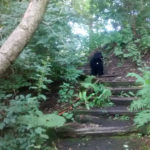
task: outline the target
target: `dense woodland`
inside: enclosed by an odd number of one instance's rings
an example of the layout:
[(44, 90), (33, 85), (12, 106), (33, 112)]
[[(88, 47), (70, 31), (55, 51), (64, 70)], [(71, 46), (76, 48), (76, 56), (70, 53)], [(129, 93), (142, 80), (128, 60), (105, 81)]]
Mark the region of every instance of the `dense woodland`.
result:
[[(150, 119), (150, 62), (150, 1), (148, 0), (66, 0), (50, 0), (47, 5), (45, 13), (35, 32), (23, 48), (20, 54), (1, 76), (0, 81), (0, 150), (57, 150), (55, 143), (56, 136), (53, 129), (64, 125), (65, 123), (74, 121), (74, 110), (81, 107), (88, 110), (94, 107), (104, 107), (113, 105), (110, 101), (111, 91), (102, 84), (95, 84), (93, 76), (86, 72), (89, 68), (89, 60), (92, 53), (97, 50), (102, 52), (104, 59), (105, 74), (119, 74), (123, 72), (122, 76), (127, 79), (136, 78), (137, 82), (142, 84), (142, 89), (137, 93), (138, 100), (133, 102), (130, 109), (138, 111), (134, 119), (135, 124), (139, 127), (147, 126), (146, 134), (150, 133), (149, 127)], [(0, 48), (20, 22), (29, 4), (29, 0), (0, 0)], [(129, 64), (132, 64), (130, 68), (124, 67)], [(113, 68), (122, 66), (121, 70)], [(18, 35), (12, 42), (20, 36)], [(4, 53), (0, 49), (0, 54)], [(88, 91), (92, 91), (91, 95)]]

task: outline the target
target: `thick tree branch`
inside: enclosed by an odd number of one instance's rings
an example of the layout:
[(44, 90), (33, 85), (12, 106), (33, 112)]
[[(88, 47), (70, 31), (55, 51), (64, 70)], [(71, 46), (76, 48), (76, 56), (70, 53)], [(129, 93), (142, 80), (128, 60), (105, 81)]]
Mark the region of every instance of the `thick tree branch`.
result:
[(31, 0), (27, 9), (20, 23), (17, 27), (11, 34), (5, 42), (0, 49), (0, 75), (2, 75), (11, 64), (12, 63), (14, 62), (17, 57), (21, 52), (27, 43), (28, 43), (39, 24), (45, 11), (47, 4), (49, 0)]

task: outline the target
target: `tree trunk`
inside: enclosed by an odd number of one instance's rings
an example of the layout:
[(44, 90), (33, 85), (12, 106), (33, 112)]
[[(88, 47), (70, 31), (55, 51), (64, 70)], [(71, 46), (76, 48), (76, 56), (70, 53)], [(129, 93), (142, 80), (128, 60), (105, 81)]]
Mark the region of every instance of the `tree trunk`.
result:
[(28, 43), (39, 24), (45, 11), (47, 4), (49, 0), (30, 0), (29, 6), (28, 7), (20, 23), (16, 28), (11, 34), (5, 42), (0, 49), (0, 75), (2, 75), (11, 64), (15, 61), (17, 57), (21, 52), (27, 43)]

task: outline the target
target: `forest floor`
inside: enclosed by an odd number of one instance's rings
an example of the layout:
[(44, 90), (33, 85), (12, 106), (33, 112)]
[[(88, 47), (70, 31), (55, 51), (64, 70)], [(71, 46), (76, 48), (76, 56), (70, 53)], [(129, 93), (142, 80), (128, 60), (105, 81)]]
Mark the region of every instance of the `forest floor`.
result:
[[(131, 61), (130, 59), (126, 59), (122, 60), (121, 59), (117, 57), (113, 54), (112, 56), (111, 54), (111, 58), (106, 65), (105, 70), (106, 70), (106, 74), (114, 74), (118, 75), (118, 76), (111, 78), (108, 80), (119, 81), (117, 80), (121, 81), (126, 80), (131, 81), (136, 79), (133, 77), (127, 77), (128, 73), (132, 73), (132, 72), (136, 73), (141, 74), (141, 71), (138, 69), (142, 66), (137, 66), (135, 62)], [(149, 54), (144, 56), (142, 59), (142, 65), (144, 65), (144, 67), (150, 67), (150, 52)]]

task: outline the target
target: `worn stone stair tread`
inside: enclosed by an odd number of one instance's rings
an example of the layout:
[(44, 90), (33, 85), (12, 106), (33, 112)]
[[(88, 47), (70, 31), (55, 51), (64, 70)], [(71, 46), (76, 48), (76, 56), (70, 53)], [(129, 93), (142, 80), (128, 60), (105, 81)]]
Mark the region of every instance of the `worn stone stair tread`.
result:
[[(98, 124), (105, 127), (110, 126), (120, 126), (129, 125), (133, 125), (133, 119), (132, 117), (128, 117), (128, 119), (126, 120), (124, 120), (125, 118), (124, 119), (119, 117), (108, 117), (108, 118), (101, 116), (101, 117), (89, 115), (78, 115), (75, 117), (75, 121), (81, 123), (91, 123)], [(128, 116), (123, 116), (126, 117)]]
[(79, 109), (74, 111), (75, 114), (85, 114), (98, 116), (101, 115), (117, 115), (115, 114), (124, 115), (134, 115), (135, 113), (136, 112), (132, 112), (127, 108), (129, 107), (123, 106), (112, 106), (114, 107), (100, 108), (94, 108), (89, 110), (85, 109)]
[(109, 126), (105, 127), (97, 124), (83, 124), (75, 123), (77, 124), (72, 124), (59, 128), (56, 129), (56, 132), (60, 135), (67, 137), (69, 136), (74, 137), (80, 135), (78, 136), (93, 135), (119, 135), (126, 134), (130, 133), (137, 132), (137, 128), (136, 130), (135, 126), (131, 125), (114, 126)]
[(84, 138), (86, 137), (81, 138), (77, 138), (71, 139), (73, 138), (67, 138), (59, 139), (59, 141), (55, 144), (57, 144), (57, 148), (60, 150), (140, 150), (144, 149), (146, 150), (150, 150), (149, 145), (144, 141), (148, 138), (147, 137), (145, 138), (134, 135), (130, 135), (132, 136), (97, 136), (90, 138)]
[(121, 87), (117, 88), (110, 88), (111, 91), (132, 91), (136, 90), (136, 91), (141, 89), (141, 87)]
[(119, 97), (111, 96), (110, 99), (114, 104), (119, 105), (129, 105), (135, 100), (137, 100), (137, 97)]
[(96, 80), (100, 80), (98, 82), (103, 84), (107, 86), (114, 86), (112, 87), (119, 86), (135, 86), (140, 85), (140, 83), (136, 83), (135, 80), (131, 81), (125, 80), (127, 81), (106, 81), (98, 79)]
[(76, 134), (81, 135), (91, 135), (95, 134), (96, 135), (101, 134), (105, 135), (104, 134), (106, 135), (107, 134), (111, 135), (109, 134), (113, 135), (111, 134), (117, 134), (115, 135), (120, 134), (125, 133), (123, 134), (128, 133), (130, 133), (136, 130), (131, 130), (131, 127), (129, 126), (125, 126), (123, 127), (119, 127), (121, 128), (115, 127), (100, 127), (94, 128), (96, 127), (92, 128), (83, 128), (75, 130)]
[(139, 90), (141, 90), (141, 87), (121, 87), (117, 88), (110, 88), (110, 89), (113, 95), (114, 94), (118, 94), (122, 92), (131, 92), (135, 93)]
[(119, 74), (106, 74), (102, 75), (96, 78), (104, 78), (107, 77), (105, 78), (109, 77), (107, 78), (112, 77), (117, 77), (121, 75)]
[(137, 99), (137, 97), (117, 97), (113, 96), (115, 97), (111, 96), (110, 99), (110, 100), (115, 101), (132, 101)]

